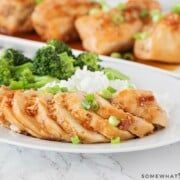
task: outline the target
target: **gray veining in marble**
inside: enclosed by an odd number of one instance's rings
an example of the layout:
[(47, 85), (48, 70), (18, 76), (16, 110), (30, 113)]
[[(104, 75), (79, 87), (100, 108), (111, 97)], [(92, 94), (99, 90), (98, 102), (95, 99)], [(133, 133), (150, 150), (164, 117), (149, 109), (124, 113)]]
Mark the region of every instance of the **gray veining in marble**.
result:
[(160, 173), (166, 173), (175, 174), (180, 172), (180, 143), (157, 149), (152, 150), (128, 153), (108, 154), (73, 154), (50, 152), (41, 151), (28, 149), (4, 144), (0, 144), (0, 180), (142, 180), (141, 175), (144, 173), (149, 173), (153, 174)]

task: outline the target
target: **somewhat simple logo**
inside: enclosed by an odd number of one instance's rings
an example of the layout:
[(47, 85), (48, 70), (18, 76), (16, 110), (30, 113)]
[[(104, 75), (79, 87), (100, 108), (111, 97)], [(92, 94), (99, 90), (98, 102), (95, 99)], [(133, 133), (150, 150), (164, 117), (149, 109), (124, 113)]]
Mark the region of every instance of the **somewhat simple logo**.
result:
[(167, 180), (172, 179), (170, 180), (176, 179), (180, 179), (180, 173), (169, 174), (159, 173), (155, 174), (147, 173), (143, 173), (145, 174), (141, 174), (141, 178), (144, 179), (154, 180), (159, 179), (165, 179)]

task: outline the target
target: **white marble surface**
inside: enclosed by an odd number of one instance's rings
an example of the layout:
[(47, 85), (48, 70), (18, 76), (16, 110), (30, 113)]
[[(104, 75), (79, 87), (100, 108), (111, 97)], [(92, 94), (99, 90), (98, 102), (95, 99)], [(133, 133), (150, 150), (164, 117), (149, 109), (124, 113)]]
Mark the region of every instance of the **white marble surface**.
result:
[[(137, 180), (146, 179), (141, 177), (143, 173), (154, 174), (175, 174), (180, 173), (180, 143), (172, 145), (157, 149), (145, 151), (128, 153), (110, 154), (73, 154), (50, 152), (41, 151), (28, 149), (9, 145), (0, 143), (0, 180)], [(168, 178), (171, 179), (180, 179), (180, 175), (176, 178)], [(153, 179), (158, 179), (156, 178), (150, 178)]]

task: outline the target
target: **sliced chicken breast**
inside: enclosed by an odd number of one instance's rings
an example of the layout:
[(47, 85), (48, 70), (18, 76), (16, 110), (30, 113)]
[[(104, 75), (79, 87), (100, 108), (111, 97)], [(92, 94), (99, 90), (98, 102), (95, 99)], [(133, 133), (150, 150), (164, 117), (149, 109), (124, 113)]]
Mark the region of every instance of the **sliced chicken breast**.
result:
[(20, 91), (16, 91), (14, 95), (13, 102), (13, 107), (12, 105), (13, 112), (17, 120), (18, 119), (29, 131), (30, 134), (32, 130), (37, 136), (34, 137), (36, 137), (44, 139), (50, 139), (50, 136), (46, 129), (45, 129), (43, 124), (37, 121), (37, 120), (35, 117), (37, 113), (38, 109), (37, 108), (36, 96), (37, 94), (33, 91), (24, 91), (26, 92)]
[(0, 0), (0, 32), (8, 34), (13, 34), (27, 32), (32, 31), (31, 15), (34, 9), (35, 5), (35, 0)]
[(180, 63), (180, 15), (171, 13), (171, 14), (166, 15), (159, 23), (155, 24), (152, 26), (145, 27), (142, 31), (149, 35), (144, 39), (136, 40), (135, 44), (134, 49), (135, 56), (139, 59), (146, 60), (160, 61), (168, 63)]
[(64, 108), (62, 104), (64, 104), (65, 99), (64, 98), (64, 94), (60, 93), (56, 95), (54, 99), (55, 100), (55, 104), (54, 105), (56, 110), (57, 120), (62, 127), (66, 130), (66, 132), (72, 136), (74, 135), (78, 135), (79, 138), (80, 136), (81, 141), (85, 143), (92, 143), (107, 142), (108, 140), (102, 135), (96, 132), (92, 131), (92, 129), (88, 129), (82, 126), (68, 111)]
[(50, 139), (55, 140), (59, 140), (70, 141), (70, 135), (65, 132), (57, 122), (57, 118), (54, 114), (53, 118), (52, 115), (49, 115), (52, 113), (53, 103), (52, 105), (51, 101), (53, 98), (53, 96), (49, 94), (45, 95), (43, 95), (39, 94), (37, 98), (38, 113), (36, 114), (35, 118), (36, 118), (38, 122), (42, 123), (44, 127), (49, 134), (50, 135)]
[(32, 19), (33, 25), (37, 33), (45, 40), (53, 39), (57, 39), (65, 41), (69, 41), (78, 38), (78, 35), (74, 25), (74, 21), (75, 21), (77, 17), (88, 14), (89, 10), (94, 7), (100, 6), (96, 3), (86, 0), (45, 0), (43, 2), (38, 5), (32, 15)]
[(114, 96), (112, 99), (112, 104), (117, 107), (124, 109), (124, 111), (131, 113), (146, 120), (151, 123), (157, 126), (164, 127), (166, 127), (168, 123), (168, 120), (166, 112), (158, 105), (154, 96), (151, 91), (138, 90), (132, 89), (128, 89), (114, 95)]
[(141, 118), (132, 115), (132, 114), (125, 112), (120, 108), (119, 109), (114, 106), (113, 106), (107, 101), (101, 97), (97, 95), (96, 98), (97, 101), (99, 105), (99, 108), (96, 113), (105, 119), (107, 119), (111, 117), (109, 116), (114, 116), (120, 120), (120, 124), (118, 125), (122, 130), (126, 130), (139, 137), (142, 137), (153, 132), (154, 126), (150, 123)]
[(93, 130), (101, 134), (110, 140), (111, 139), (115, 137), (119, 137), (122, 139), (120, 140), (125, 140), (133, 138), (134, 136), (130, 133), (128, 131), (122, 130), (109, 124), (107, 119), (104, 119), (99, 116), (93, 112), (91, 111), (86, 110), (83, 108), (82, 108), (81, 104), (84, 99), (84, 94), (80, 92), (76, 92), (78, 93), (65, 93), (60, 97), (62, 97), (61, 102), (62, 105), (71, 112), (71, 114), (75, 119), (79, 120), (79, 123), (84, 127), (88, 129)]

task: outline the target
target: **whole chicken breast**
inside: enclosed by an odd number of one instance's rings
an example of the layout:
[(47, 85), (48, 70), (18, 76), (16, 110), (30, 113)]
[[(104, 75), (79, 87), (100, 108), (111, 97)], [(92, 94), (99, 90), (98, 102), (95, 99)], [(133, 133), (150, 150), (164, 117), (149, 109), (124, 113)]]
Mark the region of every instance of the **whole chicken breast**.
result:
[(53, 39), (57, 39), (65, 41), (68, 41), (79, 38), (77, 33), (74, 25), (74, 21), (80, 16), (88, 14), (89, 10), (94, 7), (100, 6), (96, 3), (86, 0), (45, 0), (43, 2), (38, 5), (32, 15), (32, 19), (33, 25), (37, 33), (45, 40)]
[(0, 32), (7, 34), (14, 34), (32, 31), (33, 27), (32, 26), (31, 19), (31, 15), (34, 9), (35, 5), (35, 0), (0, 0)]
[(139, 90), (132, 89), (128, 89), (120, 92), (116, 93), (112, 99), (112, 104), (113, 104), (117, 107), (124, 109), (124, 111), (131, 113), (146, 120), (147, 121), (159, 127), (166, 127), (168, 123), (168, 120), (166, 112), (159, 106), (154, 96), (151, 91)]
[(108, 12), (102, 12), (95, 14), (91, 15), (83, 16), (77, 19), (75, 23), (76, 28), (79, 34), (83, 44), (83, 46), (86, 50), (94, 52), (100, 54), (110, 54), (111, 52), (118, 51), (122, 51), (127, 50), (132, 48), (134, 42), (133, 39), (134, 34), (141, 30), (143, 24), (139, 18), (139, 17), (135, 15), (135, 16), (131, 13), (125, 13), (125, 11), (122, 12), (122, 11), (116, 8)]
[(150, 27), (145, 27), (143, 31), (147, 33), (149, 35), (144, 39), (140, 40), (136, 40), (135, 44), (134, 49), (135, 56), (139, 59), (146, 60), (160, 61), (168, 63), (180, 63), (180, 15), (178, 14), (171, 13), (171, 14), (166, 15), (160, 22)]

